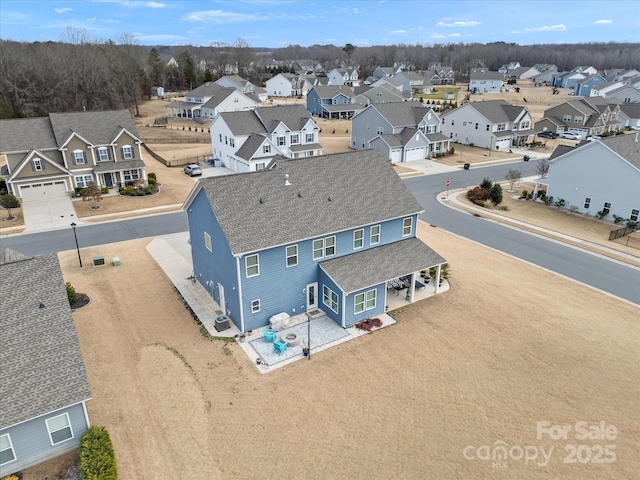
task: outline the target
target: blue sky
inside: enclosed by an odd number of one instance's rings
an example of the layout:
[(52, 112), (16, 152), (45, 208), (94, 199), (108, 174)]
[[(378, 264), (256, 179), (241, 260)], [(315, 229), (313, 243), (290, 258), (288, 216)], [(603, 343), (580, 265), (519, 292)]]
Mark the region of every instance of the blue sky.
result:
[(314, 0), (310, 1), (286, 0), (71, 0), (0, 0), (0, 38), (25, 42), (44, 41), (59, 41), (68, 26), (86, 30), (91, 39), (116, 41), (122, 33), (134, 35), (140, 45), (192, 45), (205, 46), (213, 42), (231, 43), (241, 37), (254, 47), (282, 47), (292, 44), (307, 46), (315, 44), (343, 45), (349, 43), (360, 46), (407, 44), (515, 42), (522, 45), (564, 43), (601, 42), (640, 42), (640, 0), (554, 0), (477, 0), (421, 1), (383, 0)]

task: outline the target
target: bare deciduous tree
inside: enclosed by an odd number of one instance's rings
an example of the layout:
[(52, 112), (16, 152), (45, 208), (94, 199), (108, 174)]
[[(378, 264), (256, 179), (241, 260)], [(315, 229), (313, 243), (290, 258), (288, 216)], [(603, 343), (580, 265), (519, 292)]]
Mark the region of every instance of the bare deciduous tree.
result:
[(515, 183), (520, 181), (521, 177), (521, 173), (519, 170), (513, 169), (509, 169), (507, 175), (506, 173), (505, 179), (509, 182), (510, 186), (510, 187), (509, 191), (513, 191), (513, 190)]
[(539, 160), (537, 165), (536, 168), (537, 173), (540, 175), (540, 178), (543, 178), (548, 174), (550, 165), (548, 159), (544, 158)]

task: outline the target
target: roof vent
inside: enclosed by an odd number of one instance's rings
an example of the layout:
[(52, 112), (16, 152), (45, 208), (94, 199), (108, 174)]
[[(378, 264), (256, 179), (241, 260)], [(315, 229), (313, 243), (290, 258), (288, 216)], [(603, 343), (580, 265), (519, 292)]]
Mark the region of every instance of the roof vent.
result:
[(289, 180), (289, 174), (285, 174), (285, 180), (284, 185), (286, 186), (290, 186), (291, 184), (291, 182)]
[(40, 302), (39, 307), (39, 309), (45, 309), (46, 307), (44, 303), (42, 302)]
[(259, 202), (260, 204), (264, 204), (264, 202), (262, 198), (263, 197), (260, 197)]
[(331, 202), (332, 200), (330, 196), (328, 198), (328, 202)]
[(298, 193), (298, 197), (301, 198), (302, 198), (302, 195), (300, 191)]

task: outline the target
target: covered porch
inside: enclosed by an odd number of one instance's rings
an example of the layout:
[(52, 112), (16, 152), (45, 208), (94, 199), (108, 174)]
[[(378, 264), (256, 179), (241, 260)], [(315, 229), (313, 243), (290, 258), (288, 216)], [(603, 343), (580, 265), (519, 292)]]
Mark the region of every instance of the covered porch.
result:
[(165, 106), (167, 117), (178, 118), (185, 118), (192, 119), (200, 116), (200, 109), (202, 106), (201, 104), (189, 102), (176, 101), (172, 102)]
[(356, 104), (322, 104), (322, 117), (329, 119), (344, 119), (348, 120), (352, 118), (355, 114), (362, 110), (362, 107)]
[(146, 171), (146, 167), (143, 161), (135, 159), (133, 160), (101, 162), (94, 167), (94, 172), (98, 186), (108, 188), (139, 184), (142, 183), (146, 185), (147, 180)]

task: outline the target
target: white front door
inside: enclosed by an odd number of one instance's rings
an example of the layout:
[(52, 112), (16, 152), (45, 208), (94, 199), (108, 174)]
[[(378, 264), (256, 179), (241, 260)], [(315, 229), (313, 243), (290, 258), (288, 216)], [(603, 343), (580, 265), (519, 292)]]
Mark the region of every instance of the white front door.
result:
[(318, 307), (318, 297), (317, 293), (318, 287), (318, 283), (308, 284), (306, 288), (307, 294), (306, 293), (307, 301), (307, 312), (314, 309)]

